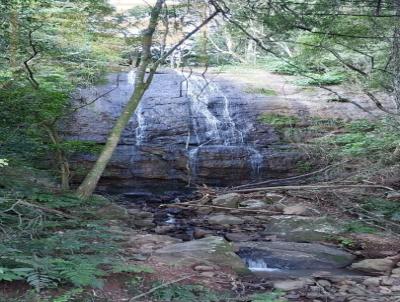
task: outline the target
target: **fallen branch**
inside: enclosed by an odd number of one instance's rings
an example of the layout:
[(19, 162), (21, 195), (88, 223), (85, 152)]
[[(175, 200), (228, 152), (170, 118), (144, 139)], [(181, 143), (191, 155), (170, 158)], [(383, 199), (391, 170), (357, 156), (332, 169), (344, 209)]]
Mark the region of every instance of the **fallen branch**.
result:
[(46, 207), (35, 204), (20, 200), (18, 200), (15, 205), (21, 205), (38, 209), (42, 211), (64, 217), (65, 218), (73, 219), (77, 219), (78, 218), (69, 215), (57, 210), (48, 208)]
[(287, 178), (277, 179), (273, 179), (261, 182), (256, 183), (252, 183), (234, 187), (234, 189), (240, 189), (254, 186), (263, 185), (276, 182), (288, 181), (293, 180), (304, 178), (318, 174), (326, 171), (333, 167), (338, 166), (344, 164), (349, 161), (344, 161), (346, 162), (342, 162), (331, 165), (328, 166), (316, 171), (300, 175)]
[(232, 208), (220, 206), (208, 205), (200, 205), (185, 203), (176, 203), (174, 204), (162, 205), (159, 207), (176, 208), (180, 208), (184, 209), (191, 208), (206, 208), (224, 210), (231, 211), (235, 211), (248, 212), (254, 213), (275, 214), (281, 214), (280, 212), (264, 210), (249, 209), (241, 208)]
[(351, 188), (357, 188), (382, 189), (392, 191), (396, 191), (392, 188), (380, 185), (345, 185), (337, 184), (335, 185), (314, 185), (292, 186), (284, 186), (266, 187), (256, 188), (237, 190), (230, 190), (230, 192), (241, 193), (255, 192), (262, 191), (268, 191), (289, 190), (319, 190), (328, 189)]
[(159, 289), (170, 286), (171, 285), (179, 282), (190, 278), (196, 275), (187, 275), (189, 276), (182, 277), (178, 279), (166, 283), (160, 284), (162, 285), (157, 286), (146, 292), (138, 295), (130, 299), (129, 302), (134, 301), (135, 301), (152, 293), (158, 290)]

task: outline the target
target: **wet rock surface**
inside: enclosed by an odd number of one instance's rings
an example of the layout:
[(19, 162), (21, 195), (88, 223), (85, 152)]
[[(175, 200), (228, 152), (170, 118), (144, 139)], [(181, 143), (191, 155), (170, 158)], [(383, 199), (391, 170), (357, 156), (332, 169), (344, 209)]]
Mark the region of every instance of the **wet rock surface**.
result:
[(355, 256), (342, 250), (337, 248), (315, 243), (306, 243), (284, 242), (274, 241), (276, 242), (264, 242), (243, 242), (235, 244), (242, 258), (249, 259), (250, 262), (253, 259), (263, 259), (267, 267), (271, 268), (291, 270), (302, 269), (316, 270), (321, 269), (328, 269), (343, 268), (351, 264), (354, 260)]
[[(258, 122), (258, 118), (264, 107), (258, 105), (266, 101), (256, 96), (247, 94), (228, 82), (214, 79), (211, 83), (208, 79), (193, 74), (186, 82), (184, 75), (171, 71), (156, 75), (150, 90), (146, 94), (122, 135), (121, 140), (103, 177), (101, 184), (107, 187), (112, 184), (114, 188), (131, 186), (145, 180), (196, 182), (218, 185), (241, 183), (260, 178), (275, 178), (291, 175), (296, 162), (300, 157), (299, 153), (281, 142), (276, 132), (272, 127)], [(105, 96), (81, 110), (67, 123), (64, 134), (69, 139), (95, 142), (103, 145), (113, 124), (132, 93), (133, 85), (133, 72), (109, 75), (107, 84), (92, 88), (82, 89), (75, 94), (76, 102), (87, 102), (107, 92)], [(74, 166), (81, 168), (91, 165), (96, 157), (91, 155), (81, 155), (75, 159)]]

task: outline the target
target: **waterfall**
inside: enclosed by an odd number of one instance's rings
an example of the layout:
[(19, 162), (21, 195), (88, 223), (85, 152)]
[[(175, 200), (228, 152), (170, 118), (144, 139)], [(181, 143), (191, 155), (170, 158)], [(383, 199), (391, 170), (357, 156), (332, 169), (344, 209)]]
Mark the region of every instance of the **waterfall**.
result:
[(145, 122), (144, 113), (142, 109), (142, 102), (140, 102), (137, 107), (135, 113), (137, 121), (137, 125), (138, 124), (135, 130), (136, 142), (136, 146), (138, 146), (142, 144), (144, 140), (145, 136), (144, 132), (145, 126), (146, 125)]
[(267, 263), (262, 259), (245, 258), (244, 260), (246, 264), (246, 265), (249, 269), (250, 270), (254, 272), (276, 272), (281, 270), (277, 268), (272, 268), (268, 267)]
[[(188, 165), (192, 178), (196, 178), (199, 150), (204, 146), (209, 146), (220, 147), (221, 153), (227, 149), (223, 147), (237, 147), (247, 150), (248, 157), (248, 161), (252, 169), (252, 175), (254, 179), (260, 175), (260, 169), (263, 162), (263, 156), (255, 147), (246, 143), (246, 137), (249, 131), (249, 127), (239, 127), (235, 121), (231, 111), (231, 102), (229, 98), (218, 85), (199, 75), (184, 73), (179, 73), (185, 78), (187, 93), (189, 100), (189, 109), (192, 128), (190, 135), (194, 135), (197, 143), (196, 147), (189, 148), (189, 143), (187, 144), (188, 154)], [(188, 142), (190, 141), (190, 137), (188, 137)], [(212, 107), (216, 105), (216, 109)]]

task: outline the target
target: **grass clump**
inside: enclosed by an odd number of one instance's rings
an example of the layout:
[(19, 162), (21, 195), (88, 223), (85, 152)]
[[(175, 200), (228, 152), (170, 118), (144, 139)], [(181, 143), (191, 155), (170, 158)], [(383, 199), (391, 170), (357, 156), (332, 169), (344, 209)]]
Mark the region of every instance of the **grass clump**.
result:
[(328, 72), (321, 74), (315, 73), (311, 73), (305, 74), (305, 76), (300, 79), (294, 81), (295, 84), (301, 86), (321, 86), (338, 85), (342, 83), (346, 80), (346, 76), (342, 73), (338, 72)]
[(300, 121), (299, 117), (294, 116), (275, 114), (264, 114), (258, 119), (262, 122), (266, 124), (272, 125), (279, 128), (292, 127), (296, 126)]
[(264, 88), (260, 88), (256, 87), (258, 88), (250, 88), (245, 91), (248, 93), (261, 94), (267, 96), (276, 96), (278, 95), (276, 91), (272, 89)]
[[(201, 285), (185, 285), (173, 284), (166, 287), (161, 287), (150, 296), (156, 301), (171, 302), (195, 302), (199, 301), (204, 302), (214, 302), (223, 301), (224, 297), (208, 289)], [(162, 283), (157, 282), (152, 286), (155, 287), (160, 286)]]

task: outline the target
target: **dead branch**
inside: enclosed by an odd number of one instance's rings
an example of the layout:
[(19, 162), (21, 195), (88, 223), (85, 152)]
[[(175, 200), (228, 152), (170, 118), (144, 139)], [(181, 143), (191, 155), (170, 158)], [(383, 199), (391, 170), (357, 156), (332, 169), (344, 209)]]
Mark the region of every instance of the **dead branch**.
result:
[(162, 284), (153, 288), (146, 292), (133, 297), (128, 302), (135, 301), (148, 295), (156, 291), (161, 288), (167, 287), (173, 284), (177, 283), (195, 276), (195, 275), (191, 274), (193, 275), (188, 275), (172, 281), (165, 283)]
[(308, 177), (311, 176), (324, 172), (334, 167), (347, 163), (349, 161), (346, 161), (342, 162), (331, 165), (328, 166), (316, 171), (300, 175), (287, 178), (278, 179), (274, 179), (266, 181), (256, 183), (252, 183), (239, 186), (232, 188), (235, 189), (240, 189), (245, 188), (250, 186), (250, 187), (254, 186), (263, 185), (276, 182), (288, 181), (295, 180)]
[(15, 205), (15, 206), (19, 204), (25, 206), (38, 209), (44, 212), (57, 215), (57, 216), (61, 216), (65, 218), (73, 219), (77, 219), (77, 218), (57, 210), (48, 208), (37, 204), (27, 202), (22, 200), (18, 200)]
[(230, 190), (230, 192), (241, 193), (255, 192), (262, 191), (268, 191), (291, 190), (318, 190), (331, 189), (350, 188), (354, 188), (377, 189), (382, 189), (391, 191), (395, 191), (393, 188), (385, 186), (379, 185), (364, 185), (358, 184), (354, 185), (336, 184), (334, 185), (314, 185), (292, 186), (286, 186), (266, 187), (256, 188), (237, 190)]

